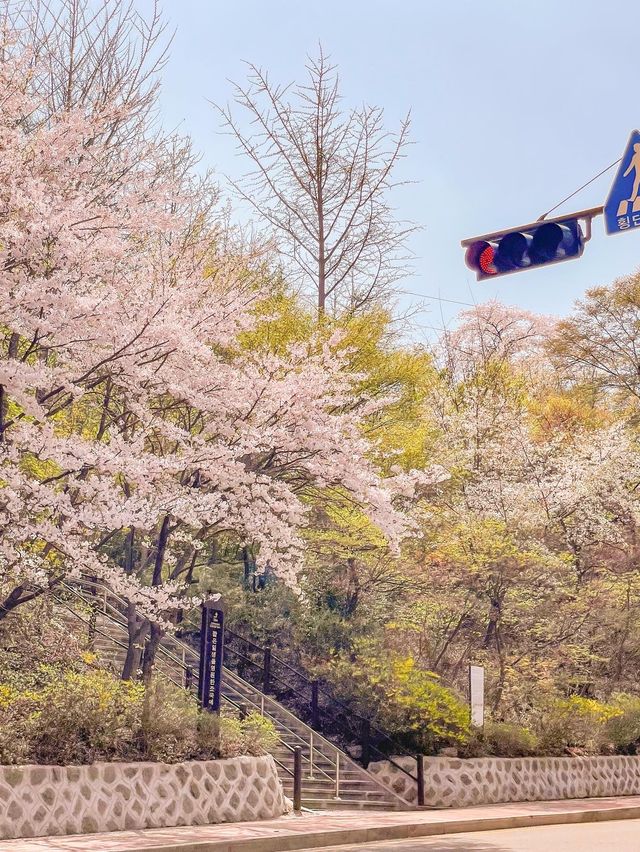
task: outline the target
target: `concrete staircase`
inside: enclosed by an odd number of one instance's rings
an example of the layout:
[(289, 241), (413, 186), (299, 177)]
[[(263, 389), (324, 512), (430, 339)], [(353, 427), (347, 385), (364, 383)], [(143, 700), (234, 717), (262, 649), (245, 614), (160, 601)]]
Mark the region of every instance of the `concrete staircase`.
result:
[[(302, 803), (305, 808), (317, 810), (343, 809), (408, 810), (408, 805), (394, 791), (386, 787), (337, 747), (299, 719), (281, 704), (225, 667), (222, 678), (222, 699), (227, 706), (260, 713), (273, 722), (280, 736), (280, 744), (272, 751), (286, 794), (292, 798), (294, 749), (298, 745), (302, 752), (303, 777), (302, 784)], [(82, 622), (93, 637), (93, 648), (100, 658), (118, 669), (122, 667), (127, 647), (126, 602), (101, 583), (81, 579), (72, 585), (63, 584), (55, 597), (61, 612), (76, 631)], [(191, 646), (167, 634), (162, 640), (156, 659), (156, 669), (177, 685), (184, 686), (186, 667), (191, 668), (197, 686), (198, 655)]]

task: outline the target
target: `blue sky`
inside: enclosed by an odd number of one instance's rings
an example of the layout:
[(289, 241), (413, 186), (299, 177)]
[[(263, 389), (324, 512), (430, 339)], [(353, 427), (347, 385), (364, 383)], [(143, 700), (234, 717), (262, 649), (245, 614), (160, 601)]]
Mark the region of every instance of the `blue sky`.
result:
[[(267, 68), (275, 80), (286, 82), (302, 78), (306, 54), (314, 51), (319, 40), (339, 66), (346, 104), (365, 101), (384, 107), (388, 125), (393, 128), (408, 109), (412, 110), (414, 143), (403, 166), (403, 177), (417, 182), (398, 191), (394, 200), (400, 218), (412, 219), (424, 229), (414, 238), (415, 274), (405, 285), (411, 292), (475, 303), (492, 297), (538, 312), (565, 314), (586, 289), (632, 271), (640, 264), (640, 232), (605, 237), (602, 218), (595, 220), (593, 237), (581, 259), (480, 284), (465, 266), (459, 239), (532, 221), (622, 154), (630, 132), (640, 124), (640, 105), (635, 86), (640, 48), (640, 3), (597, 0), (383, 0), (224, 0), (163, 0), (164, 16), (177, 31), (165, 75), (161, 104), (164, 124), (192, 135), (207, 164), (236, 177), (245, 169), (229, 138), (222, 135), (209, 99), (223, 104), (231, 96), (230, 80), (244, 79), (243, 59)], [(416, 336), (435, 334), (427, 327), (450, 323), (459, 308), (455, 304), (435, 302), (417, 317)], [(568, 212), (604, 203), (614, 169), (558, 211)], [(139, 0), (141, 11), (151, 0)], [(420, 300), (408, 296), (406, 304)]]

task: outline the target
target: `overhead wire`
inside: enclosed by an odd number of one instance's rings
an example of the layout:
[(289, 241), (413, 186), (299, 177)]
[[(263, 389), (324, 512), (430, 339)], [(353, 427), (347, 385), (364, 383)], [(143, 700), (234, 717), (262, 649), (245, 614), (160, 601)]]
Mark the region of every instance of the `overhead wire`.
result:
[(549, 210), (544, 213), (539, 217), (539, 221), (543, 220), (551, 213), (567, 201), (576, 195), (604, 174), (621, 162), (622, 156), (605, 168), (576, 190), (560, 201)]
[(415, 296), (421, 298), (428, 299), (471, 307), (477, 307), (472, 303), (450, 299), (443, 297), (417, 293), (410, 291), (402, 290), (402, 294), (406, 295)]

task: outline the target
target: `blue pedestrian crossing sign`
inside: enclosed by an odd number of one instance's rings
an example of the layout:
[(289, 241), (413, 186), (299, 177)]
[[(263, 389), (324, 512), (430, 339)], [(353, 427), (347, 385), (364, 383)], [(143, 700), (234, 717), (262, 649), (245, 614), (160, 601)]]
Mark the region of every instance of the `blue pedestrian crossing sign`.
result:
[(612, 234), (634, 229), (640, 227), (640, 131), (634, 130), (630, 137), (604, 208), (606, 234)]

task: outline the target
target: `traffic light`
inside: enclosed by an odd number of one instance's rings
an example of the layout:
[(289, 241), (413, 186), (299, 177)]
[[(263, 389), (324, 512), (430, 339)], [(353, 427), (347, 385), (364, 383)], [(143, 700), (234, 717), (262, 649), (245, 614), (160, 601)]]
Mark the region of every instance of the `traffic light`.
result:
[(575, 217), (538, 222), (518, 228), (486, 235), (462, 241), (462, 246), (466, 248), (465, 260), (467, 265), (476, 272), (477, 280), (484, 280), (501, 275), (571, 259), (581, 256), (586, 240), (581, 228), (579, 219)]

